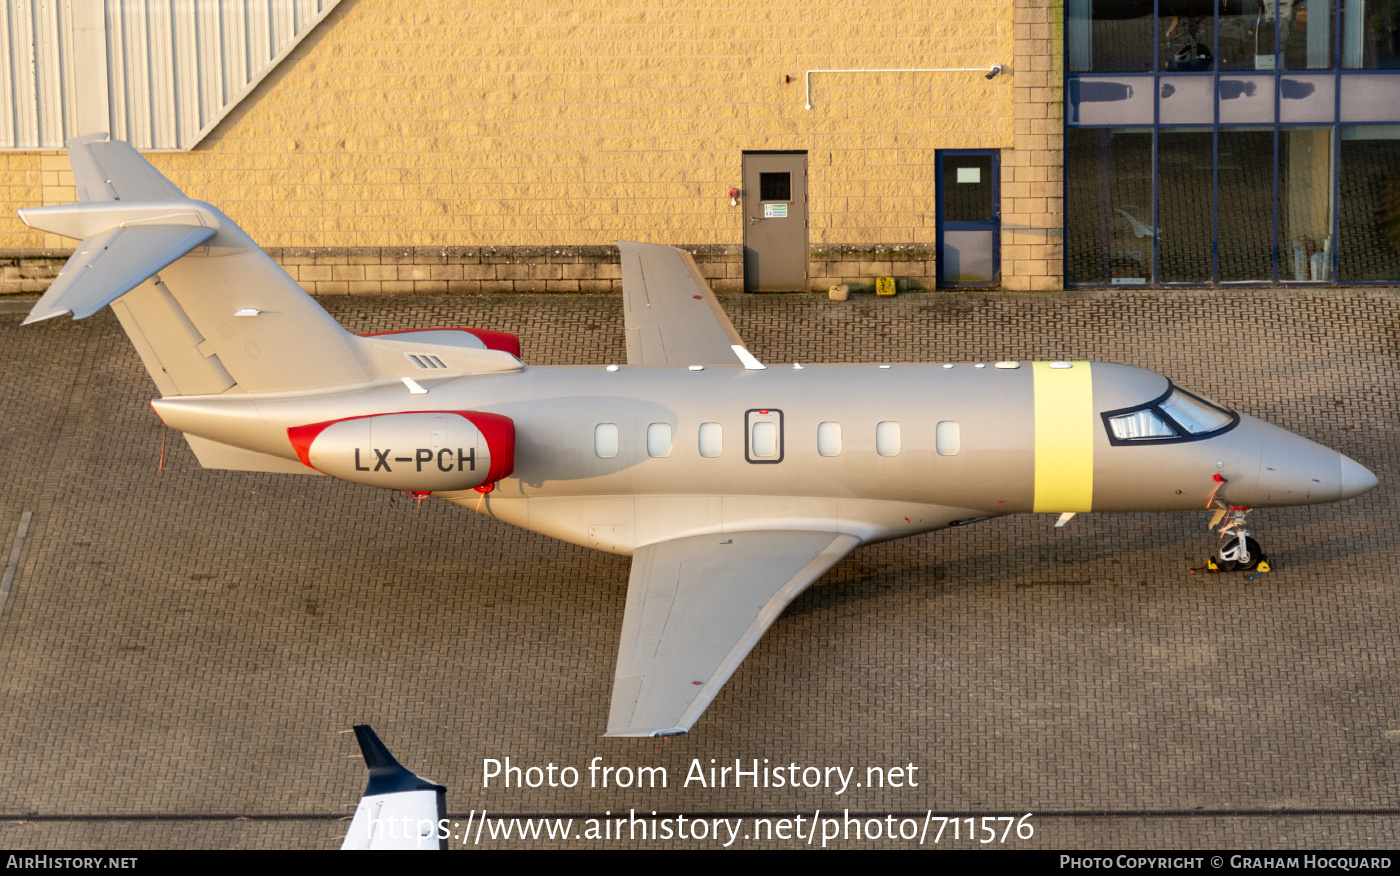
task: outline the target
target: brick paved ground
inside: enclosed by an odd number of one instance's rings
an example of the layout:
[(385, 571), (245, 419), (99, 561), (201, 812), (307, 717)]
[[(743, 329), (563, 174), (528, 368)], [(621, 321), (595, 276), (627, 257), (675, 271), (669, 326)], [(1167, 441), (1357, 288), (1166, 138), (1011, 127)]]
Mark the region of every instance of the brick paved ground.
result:
[[(733, 297), (725, 305), (754, 352), (768, 361), (1083, 357), (1135, 363), (1347, 453), (1377, 472), (1383, 486), (1359, 501), (1255, 514), (1277, 572), (1256, 579), (1185, 574), (1209, 552), (1204, 513), (1082, 516), (1058, 532), (1047, 515), (1006, 519), (856, 551), (786, 612), (687, 737), (664, 742), (603, 739), (628, 561), (519, 531), (439, 501), (413, 503), (328, 479), (202, 471), (177, 437), (157, 475), (162, 428), (145, 404), (155, 391), (111, 315), (25, 327), (7, 301), (0, 326), (0, 560), (7, 559), (21, 510), (36, 512), (0, 632), (0, 847), (335, 847), (345, 826), (314, 818), (350, 812), (365, 780), (348, 727), (367, 720), (412, 769), (447, 785), (453, 813), (760, 812), (1070, 813), (1037, 817), (1034, 845), (1049, 847), (1395, 847), (1400, 811), (1400, 526), (1397, 521), (1400, 296), (1394, 290), (1109, 292), (1041, 297), (920, 295), (833, 304), (815, 296)], [(338, 318), (357, 331), (459, 323), (519, 332), (531, 363), (622, 361), (624, 352), (617, 297), (328, 300)], [(918, 789), (829, 791), (678, 788), (693, 757), (824, 766), (918, 765)], [(515, 764), (667, 766), (669, 789), (482, 789), (482, 758), (510, 756)], [(195, 820), (207, 815), (303, 815), (303, 820)], [(18, 823), (25, 816), (75, 819)]]

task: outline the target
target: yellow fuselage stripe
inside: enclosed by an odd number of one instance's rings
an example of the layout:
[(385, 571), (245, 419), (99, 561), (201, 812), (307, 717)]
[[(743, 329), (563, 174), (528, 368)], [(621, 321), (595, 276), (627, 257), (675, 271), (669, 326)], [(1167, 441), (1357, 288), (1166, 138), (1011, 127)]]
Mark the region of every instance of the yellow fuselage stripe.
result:
[(1091, 367), (1088, 361), (1074, 361), (1071, 368), (1052, 369), (1047, 362), (1033, 362), (1035, 423), (1034, 512), (1085, 512), (1091, 510), (1093, 490), (1093, 469), (1094, 417)]

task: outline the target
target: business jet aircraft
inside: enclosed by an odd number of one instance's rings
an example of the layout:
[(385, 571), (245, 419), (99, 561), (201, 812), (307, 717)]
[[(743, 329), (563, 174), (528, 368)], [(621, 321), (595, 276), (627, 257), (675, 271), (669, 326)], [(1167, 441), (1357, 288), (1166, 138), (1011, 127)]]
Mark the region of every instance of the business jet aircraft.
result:
[(561, 540), (633, 557), (607, 735), (648, 736), (686, 733), (786, 604), (857, 546), (1013, 513), (1056, 512), (1062, 524), (1078, 512), (1216, 509), (1230, 535), (1221, 561), (1248, 569), (1263, 556), (1242, 525), (1248, 508), (1334, 501), (1359, 495), (1378, 483), (1368, 469), (1325, 447), (1202, 398), (1143, 368), (1087, 361), (765, 366), (748, 351), (687, 253), (665, 246), (621, 242), (627, 364), (548, 367), (523, 365), (516, 337), (488, 330), (439, 328), (365, 336), (348, 333), (220, 211), (184, 195), (127, 145), (97, 134), (68, 142), (80, 203), (20, 210), (27, 225), (83, 241), (25, 323), (67, 314), (84, 319), (110, 303), (163, 396), (151, 404), (165, 424), (183, 432), (201, 464), (209, 468), (329, 475), (361, 484), (442, 498)]

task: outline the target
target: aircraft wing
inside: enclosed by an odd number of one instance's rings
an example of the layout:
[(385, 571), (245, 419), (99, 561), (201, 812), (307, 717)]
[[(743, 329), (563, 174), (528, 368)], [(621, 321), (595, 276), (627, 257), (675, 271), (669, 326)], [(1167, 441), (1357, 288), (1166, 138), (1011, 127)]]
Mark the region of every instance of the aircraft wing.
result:
[(630, 577), (607, 736), (661, 736), (686, 733), (764, 633), (797, 595), (861, 543), (855, 536), (833, 532), (761, 530), (688, 537), (642, 546), (635, 551)]
[(621, 261), (628, 363), (634, 365), (724, 365), (743, 364), (747, 369), (764, 368), (747, 350), (707, 282), (700, 274), (691, 256), (682, 250), (670, 246), (618, 241)]

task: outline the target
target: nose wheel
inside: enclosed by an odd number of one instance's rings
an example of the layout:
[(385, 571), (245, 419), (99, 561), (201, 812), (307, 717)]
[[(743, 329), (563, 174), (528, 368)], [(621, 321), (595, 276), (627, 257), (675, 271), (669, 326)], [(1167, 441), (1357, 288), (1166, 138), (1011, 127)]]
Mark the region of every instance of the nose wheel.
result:
[(1249, 508), (1221, 505), (1210, 526), (1218, 532), (1219, 544), (1214, 554), (1204, 566), (1191, 569), (1191, 573), (1202, 572), (1221, 572), (1244, 571), (1255, 572), (1251, 577), (1270, 571), (1266, 556), (1257, 541), (1251, 537), (1245, 523)]
[(1217, 550), (1213, 559), (1221, 571), (1253, 571), (1263, 563), (1266, 567), (1265, 557), (1257, 541), (1245, 534), (1233, 537), (1222, 543)]

